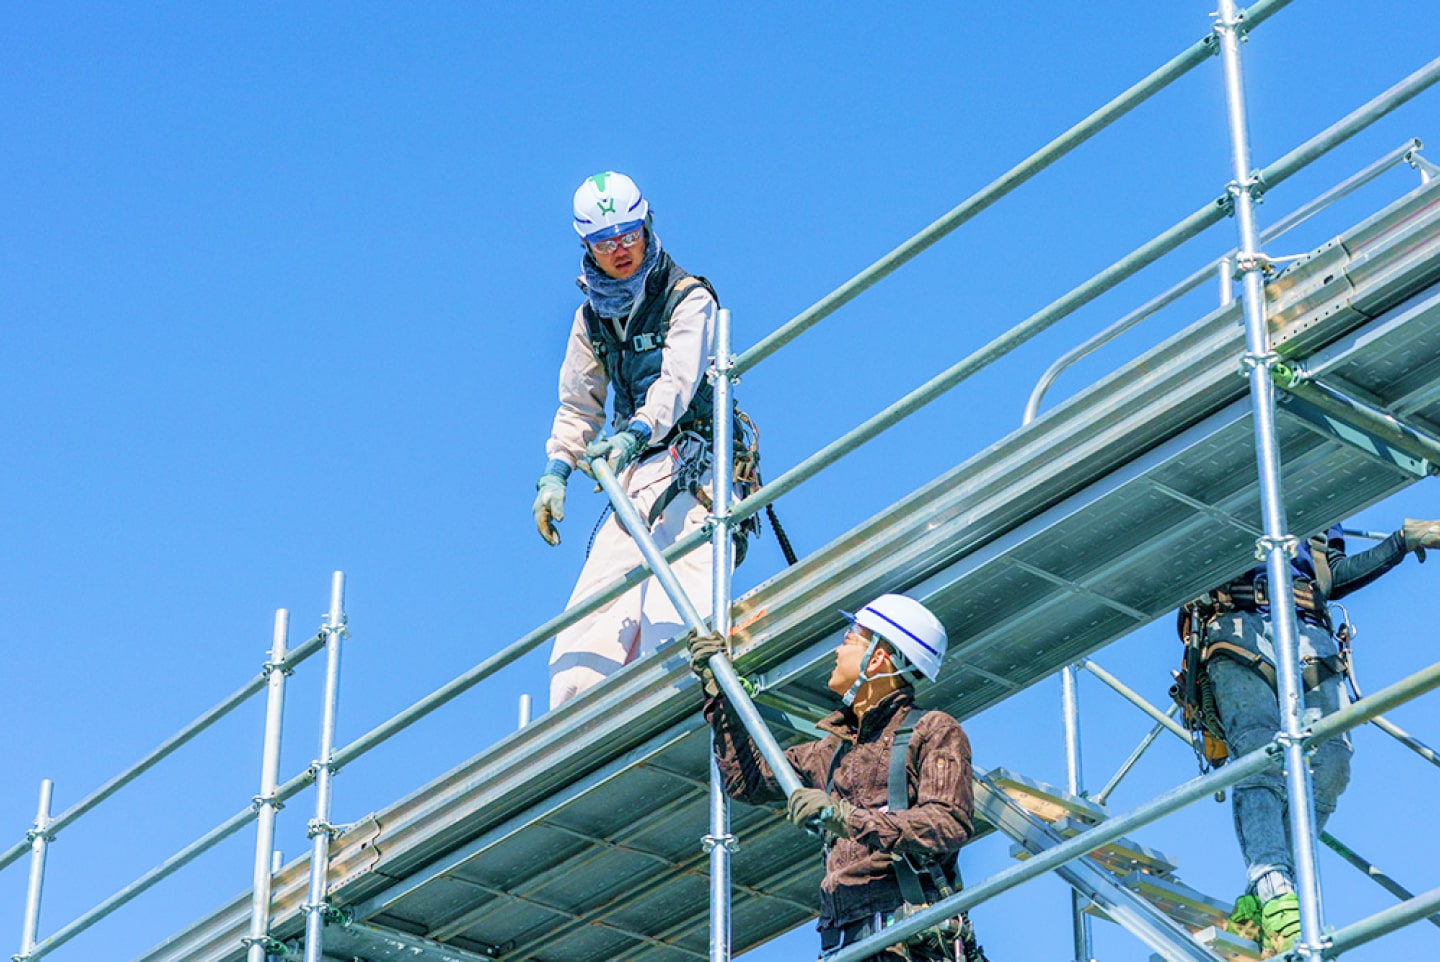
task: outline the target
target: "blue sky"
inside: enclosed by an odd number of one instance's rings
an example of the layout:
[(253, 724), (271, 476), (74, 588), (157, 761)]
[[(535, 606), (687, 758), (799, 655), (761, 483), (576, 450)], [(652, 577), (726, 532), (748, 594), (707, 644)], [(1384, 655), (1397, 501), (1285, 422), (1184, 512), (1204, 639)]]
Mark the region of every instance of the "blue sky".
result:
[[(1102, 7), (1044, 1), (1025, 4), (736, 4), (704, 9), (658, 4), (10, 4), (0, 9), (0, 455), (0, 639), (8, 661), (0, 844), (22, 838), (46, 776), (62, 810), (254, 674), (266, 653), (274, 608), (291, 609), (295, 643), (319, 625), (332, 568), (350, 575), (340, 739), (347, 742), (536, 626), (564, 605), (602, 501), (574, 484), (558, 550), (538, 540), (529, 513), (571, 310), (578, 253), (567, 204), (576, 183), (600, 168), (630, 172), (649, 195), (663, 242), (683, 265), (715, 282), (745, 348), (1204, 34), (1211, 4), (1120, 0)], [(745, 377), (739, 397), (763, 428), (765, 469), (772, 477), (1219, 194), (1229, 176), (1218, 62), (1205, 65)], [(1015, 429), (1032, 382), (1057, 354), (1234, 243), (1227, 221), (785, 499), (780, 515), (803, 554)], [(1301, 0), (1257, 31), (1245, 50), (1256, 164), (1265, 164), (1437, 55), (1419, 0)], [(247, 803), (258, 783), (259, 701), (60, 838), (52, 857), (41, 931), (46, 935)], [(356, 819), (463, 760), (514, 725), (516, 693), (546, 691), (541, 652), (339, 776), (335, 818)], [(1433, 886), (1436, 842), (1399, 783), (1425, 791), (1439, 774), (1369, 730), (1332, 830), (1418, 891)], [(56, 959), (129, 958), (249, 884), (247, 834), (55, 955)], [(1434, 573), (1411, 562), (1356, 599), (1361, 679), (1376, 688), (1428, 663), (1433, 626), (1413, 605), (1434, 592)], [(969, 725), (979, 762), (1063, 780), (1056, 682), (1043, 683)], [(1274, 192), (1259, 211), (1262, 226), (1410, 137), (1440, 138), (1440, 95), (1432, 90)], [(1050, 879), (976, 911), (994, 958), (1068, 958), (1068, 900)], [(1226, 809), (1206, 802), (1140, 836), (1182, 857), (1182, 877), (1220, 898), (1244, 884)], [(1086, 680), (1087, 778), (1103, 783), (1149, 723)], [(1167, 625), (1154, 624), (1097, 658), (1158, 702), (1177, 652)], [(1053, 399), (1075, 391), (1209, 308), (1207, 289), (1062, 378)], [(1417, 183), (1409, 169), (1395, 172), (1271, 250), (1289, 254), (1315, 246)], [(284, 777), (314, 756), (320, 673), (311, 667), (291, 685)], [(1389, 897), (1323, 852), (1331, 919), (1344, 923), (1386, 905)], [(1162, 742), (1115, 799), (1122, 810), (1194, 773), (1188, 752)], [(1354, 520), (1367, 528), (1440, 514), (1432, 479)], [(1351, 957), (1434, 953), (1437, 934), (1425, 925)], [(1100, 958), (1143, 961), (1149, 953), (1122, 930), (1096, 923)], [(18, 946), (23, 868), (0, 874), (0, 898)], [(814, 935), (804, 930), (748, 956), (758, 962), (807, 957)], [(769, 538), (737, 574), (743, 590), (784, 564)], [(281, 847), (300, 855), (308, 795), (283, 812)], [(984, 843), (966, 858), (971, 879), (1007, 865), (1004, 843)], [(1434, 709), (1420, 704), (1393, 717), (1434, 742)]]

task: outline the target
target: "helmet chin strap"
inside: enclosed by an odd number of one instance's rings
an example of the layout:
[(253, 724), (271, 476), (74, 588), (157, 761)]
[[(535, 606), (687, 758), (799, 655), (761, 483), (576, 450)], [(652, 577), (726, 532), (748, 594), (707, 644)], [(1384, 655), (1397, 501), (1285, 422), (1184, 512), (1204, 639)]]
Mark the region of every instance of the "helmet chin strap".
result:
[(857, 678), (842, 698), (842, 704), (848, 708), (853, 708), (854, 700), (860, 688), (871, 679), (866, 675), (866, 670), (880, 640), (877, 636), (872, 635), (870, 642), (862, 658)]

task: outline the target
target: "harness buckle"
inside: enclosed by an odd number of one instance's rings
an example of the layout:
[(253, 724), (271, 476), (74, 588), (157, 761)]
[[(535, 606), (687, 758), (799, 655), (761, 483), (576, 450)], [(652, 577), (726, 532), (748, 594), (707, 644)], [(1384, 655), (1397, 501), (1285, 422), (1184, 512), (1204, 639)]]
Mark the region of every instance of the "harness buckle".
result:
[(632, 337), (632, 349), (637, 352), (644, 352), (663, 347), (665, 340), (663, 333), (643, 333)]

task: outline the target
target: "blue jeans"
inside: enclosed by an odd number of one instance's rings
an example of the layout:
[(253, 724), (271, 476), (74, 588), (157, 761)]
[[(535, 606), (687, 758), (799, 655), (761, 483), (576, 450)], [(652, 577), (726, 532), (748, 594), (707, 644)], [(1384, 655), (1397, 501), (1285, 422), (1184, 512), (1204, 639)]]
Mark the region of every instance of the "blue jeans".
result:
[[(1272, 768), (1237, 783), (1233, 789), (1233, 813), (1237, 837), (1247, 868), (1248, 888), (1264, 901), (1293, 890), (1294, 873), (1285, 782), (1280, 768)], [(1207, 665), (1230, 754), (1237, 757), (1268, 744), (1280, 729), (1277, 693), (1257, 670), (1226, 654), (1217, 653)], [(1352, 749), (1347, 735), (1326, 742), (1313, 751), (1310, 760), (1317, 827), (1322, 829), (1348, 783)], [(1222, 617), (1207, 630), (1207, 640), (1220, 639), (1273, 658), (1274, 644), (1270, 620), (1258, 614), (1237, 612)], [(1350, 703), (1341, 675), (1330, 675), (1304, 693), (1303, 728)], [(1299, 620), (1301, 656), (1328, 657), (1336, 652), (1336, 644), (1325, 629)]]

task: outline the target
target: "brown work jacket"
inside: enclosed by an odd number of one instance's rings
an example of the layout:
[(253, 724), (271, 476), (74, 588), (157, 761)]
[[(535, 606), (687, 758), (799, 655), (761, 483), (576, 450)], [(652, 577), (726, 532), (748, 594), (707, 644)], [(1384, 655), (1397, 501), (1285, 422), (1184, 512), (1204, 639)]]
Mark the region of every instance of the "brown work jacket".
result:
[[(856, 806), (847, 823), (849, 838), (836, 838), (829, 851), (821, 891), (820, 929), (895, 910), (903, 902), (892, 856), (905, 854), (918, 864), (951, 860), (973, 832), (973, 796), (970, 745), (957, 720), (941, 711), (924, 712), (914, 727), (907, 755), (906, 769), (910, 808), (895, 813), (888, 810), (888, 771), (894, 734), (913, 705), (912, 689), (904, 688), (889, 695), (868, 712), (860, 725), (846, 708), (818, 722), (826, 737), (785, 750), (787, 757), (805, 786), (825, 788), (830, 780), (834, 794)], [(722, 697), (708, 700), (704, 711), (714, 730), (717, 761), (729, 795), (753, 803), (784, 799), (779, 786), (737, 717)], [(843, 743), (850, 747), (835, 768), (831, 781), (831, 762)], [(936, 896), (927, 879), (924, 886), (930, 899)]]

